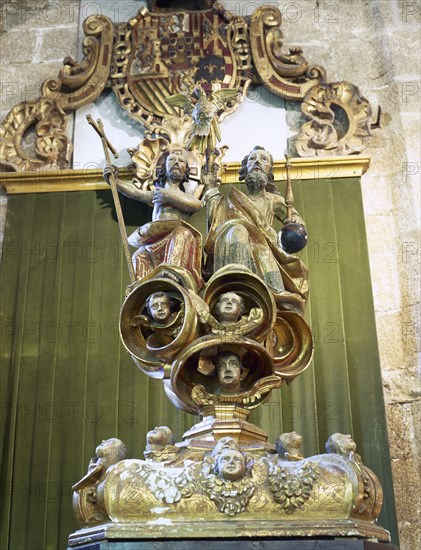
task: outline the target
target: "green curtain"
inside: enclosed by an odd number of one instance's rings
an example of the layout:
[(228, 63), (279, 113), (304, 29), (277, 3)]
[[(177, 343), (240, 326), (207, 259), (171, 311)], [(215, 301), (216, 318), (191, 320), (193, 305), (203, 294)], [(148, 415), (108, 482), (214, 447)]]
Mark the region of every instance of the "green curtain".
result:
[[(157, 425), (170, 425), (177, 439), (198, 419), (183, 413), (169, 403), (159, 381), (150, 379), (137, 370), (118, 339), (118, 318), (128, 278), (110, 191), (12, 195), (9, 199), (0, 278), (1, 344), (1, 547), (16, 550), (65, 548), (68, 535), (79, 527), (72, 514), (71, 487), (84, 474), (98, 442), (114, 435), (125, 441), (130, 457), (142, 458), (146, 432)], [(359, 178), (305, 181), (295, 183), (296, 206), (306, 221), (310, 243), (301, 256), (310, 269), (311, 295), (307, 316), (315, 337), (315, 355), (311, 367), (291, 384), (274, 393), (270, 402), (254, 413), (254, 420), (268, 432), (271, 442), (282, 432), (295, 430), (303, 436), (303, 451), (306, 456), (323, 452), (327, 437), (334, 432), (352, 433), (365, 464), (377, 472), (386, 495), (380, 522), (397, 539), (389, 456), (362, 203)], [(124, 198), (123, 209), (129, 231), (149, 220), (149, 208)]]

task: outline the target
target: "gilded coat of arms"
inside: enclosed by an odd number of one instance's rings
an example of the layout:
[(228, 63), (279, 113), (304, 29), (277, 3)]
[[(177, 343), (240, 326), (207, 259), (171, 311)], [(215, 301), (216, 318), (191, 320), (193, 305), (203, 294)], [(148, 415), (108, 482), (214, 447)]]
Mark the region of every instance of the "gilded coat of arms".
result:
[(166, 118), (180, 115), (179, 108), (166, 104), (165, 97), (181, 93), (189, 94), (194, 87), (201, 86), (207, 93), (216, 88), (227, 89), (237, 88), (245, 93), (250, 77), (252, 65), (245, 20), (213, 10), (197, 11), (180, 11), (176, 13), (152, 13), (143, 7), (134, 19), (117, 27), (119, 39), (114, 44), (114, 66), (111, 71), (111, 83), (120, 103), (124, 108), (129, 110), (131, 116), (143, 123), (158, 122)]

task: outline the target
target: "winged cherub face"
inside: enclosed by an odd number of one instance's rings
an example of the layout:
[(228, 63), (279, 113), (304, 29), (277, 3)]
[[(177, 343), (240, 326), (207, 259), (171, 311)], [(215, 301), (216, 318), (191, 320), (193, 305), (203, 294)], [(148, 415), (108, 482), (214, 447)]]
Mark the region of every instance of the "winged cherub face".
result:
[(109, 438), (111, 439), (104, 440), (97, 446), (96, 451), (96, 455), (101, 461), (104, 465), (108, 466), (116, 462), (125, 458), (126, 448), (123, 442), (116, 438)]
[(227, 449), (222, 451), (220, 455), (217, 457), (216, 468), (220, 476), (226, 480), (235, 481), (243, 477), (246, 470), (246, 464), (244, 455), (239, 451), (235, 449)]
[(146, 440), (148, 444), (152, 444), (165, 446), (172, 443), (172, 432), (168, 427), (164, 426), (160, 426), (153, 429), (149, 431), (146, 436)]

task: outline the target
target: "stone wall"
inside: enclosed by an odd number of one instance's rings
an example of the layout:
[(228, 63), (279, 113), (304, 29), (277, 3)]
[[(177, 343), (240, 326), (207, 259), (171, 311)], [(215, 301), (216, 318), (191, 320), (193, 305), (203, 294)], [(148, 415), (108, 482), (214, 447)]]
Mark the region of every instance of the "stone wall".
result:
[(1, 6), (0, 24), (3, 31), (0, 36), (1, 66), (1, 96), (0, 115), (2, 119), (13, 106), (25, 100), (33, 100), (40, 96), (39, 89), (44, 80), (57, 75), (65, 56), (77, 57), (78, 45), (79, 1), (49, 2), (45, 0), (38, 1), (14, 0), (5, 0)]
[[(329, 81), (347, 80), (357, 85), (374, 106), (381, 105), (380, 130), (375, 131), (370, 147), (365, 153), (371, 157), (371, 168), (362, 178), (363, 195), (382, 372), (384, 387), (398, 518), (402, 550), (412, 550), (421, 546), (420, 503), (421, 400), (419, 360), (420, 250), (419, 242), (420, 116), (420, 60), (419, 28), (421, 7), (419, 1), (389, 0), (287, 0), (267, 3), (279, 5), (284, 17), (284, 31), (287, 45), (301, 45), (309, 61), (326, 67)], [(57, 73), (65, 56), (76, 56), (78, 50), (79, 2), (7, 1), (2, 2), (0, 46), (2, 56), (0, 113), (2, 120), (11, 107), (23, 100), (34, 99), (43, 80)], [(241, 2), (233, 0), (225, 3), (233, 11), (250, 13), (261, 2)], [(290, 125), (294, 127), (299, 123), (299, 113), (296, 107), (288, 103)], [(5, 198), (0, 196), (0, 220), (5, 216)]]
[[(34, 100), (39, 97), (41, 84), (47, 79), (57, 75), (63, 64), (64, 57), (69, 56), (77, 57), (79, 42), (78, 35), (80, 4), (79, 0), (61, 2), (44, 0), (2, 0), (0, 8), (0, 51), (1, 59), (0, 82), (0, 120), (3, 120), (11, 108), (23, 101)], [(3, 229), (6, 213), (6, 197), (0, 188), (0, 256), (3, 239)], [(69, 132), (72, 132), (73, 117), (70, 116)]]
[(370, 146), (364, 153), (371, 157), (370, 169), (362, 178), (363, 196), (384, 391), (386, 406), (395, 495), (402, 550), (410, 550), (421, 547), (420, 455), (421, 398), (419, 353), (420, 321), (420, 184), (420, 40), (419, 27), (421, 15), (420, 2), (393, 0), (356, 0), (336, 2), (302, 0), (295, 2), (280, 2), (287, 10), (284, 15), (285, 33), (289, 45), (300, 44), (311, 62), (322, 64), (327, 70), (329, 81), (347, 80), (357, 85), (372, 104), (381, 106), (380, 130), (376, 130)]

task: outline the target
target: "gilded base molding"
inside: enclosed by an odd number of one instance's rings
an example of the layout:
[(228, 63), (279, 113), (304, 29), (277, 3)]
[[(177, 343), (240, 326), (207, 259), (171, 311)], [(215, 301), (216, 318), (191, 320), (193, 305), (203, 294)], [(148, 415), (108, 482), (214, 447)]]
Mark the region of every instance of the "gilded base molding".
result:
[[(362, 463), (350, 435), (333, 434), (326, 444), (327, 453), (305, 458), (300, 453), (302, 438), (295, 432), (280, 434), (275, 447), (255, 440), (243, 441), (234, 434), (216, 440), (189, 440), (176, 444), (170, 428), (162, 426), (148, 432), (144, 460), (126, 458), (126, 447), (120, 439), (112, 438), (99, 445), (84, 477), (73, 486), (73, 508), (83, 528), (69, 536), (69, 546), (102, 539), (197, 538), (238, 537), (358, 537), (389, 541), (389, 532), (375, 524), (382, 505), (383, 496), (380, 484), (374, 473)], [(226, 421), (229, 433), (232, 422)]]
[(227, 520), (219, 521), (216, 529), (214, 523), (199, 521), (180, 521), (171, 524), (147, 523), (111, 523), (87, 529), (78, 530), (69, 537), (69, 547), (76, 547), (80, 545), (103, 540), (169, 539), (222, 538), (230, 538), (234, 539), (250, 537), (255, 541), (265, 537), (275, 537), (279, 538), (288, 537), (341, 537), (345, 539), (357, 537), (376, 539), (380, 541), (388, 542), (390, 538), (387, 531), (376, 525), (361, 521), (347, 520), (317, 522), (305, 521), (291, 521), (286, 525), (279, 521), (251, 521)]

